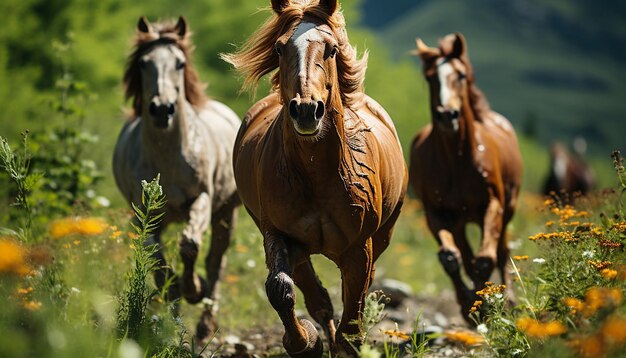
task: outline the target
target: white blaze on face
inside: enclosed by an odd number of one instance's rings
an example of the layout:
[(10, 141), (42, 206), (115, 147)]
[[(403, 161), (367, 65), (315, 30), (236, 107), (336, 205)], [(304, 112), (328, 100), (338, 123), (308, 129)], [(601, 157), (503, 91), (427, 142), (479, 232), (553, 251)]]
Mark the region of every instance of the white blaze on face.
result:
[(309, 22), (302, 22), (296, 29), (291, 39), (296, 47), (298, 55), (299, 73), (301, 74), (306, 72), (306, 62), (305, 60), (308, 47), (310, 42), (317, 41), (323, 41), (323, 37), (316, 28), (316, 24)]
[(440, 101), (441, 105), (445, 107), (448, 105), (451, 98), (451, 92), (448, 86), (448, 77), (455, 71), (450, 63), (445, 61), (445, 59), (441, 59), (437, 64), (438, 76), (440, 84)]

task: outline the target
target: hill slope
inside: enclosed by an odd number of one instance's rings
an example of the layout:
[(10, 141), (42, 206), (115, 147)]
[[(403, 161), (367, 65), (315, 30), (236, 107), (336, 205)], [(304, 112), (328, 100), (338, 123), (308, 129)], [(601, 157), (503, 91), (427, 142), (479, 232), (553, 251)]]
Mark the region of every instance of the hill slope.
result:
[(383, 10), (379, 1), (368, 0), (363, 3), (364, 20), (367, 26), (376, 29), (384, 41), (398, 58), (404, 56), (414, 45), (414, 38), (420, 36), (431, 46), (437, 44), (437, 39), (448, 33), (460, 31), (466, 36), (472, 61), (476, 69), (478, 83), (495, 109), (509, 117), (519, 130), (538, 137), (546, 143), (554, 139), (569, 141), (576, 135), (582, 135), (589, 141), (593, 150), (604, 154), (615, 147), (623, 147), (626, 142), (623, 138), (626, 128), (622, 115), (626, 110), (626, 103), (623, 99), (626, 89), (621, 73), (626, 53), (626, 4), (614, 2), (600, 6), (588, 0), (574, 3), (557, 0), (546, 1), (532, 0), (503, 1), (491, 0), (472, 1), (454, 0), (438, 0), (402, 1), (392, 9)]

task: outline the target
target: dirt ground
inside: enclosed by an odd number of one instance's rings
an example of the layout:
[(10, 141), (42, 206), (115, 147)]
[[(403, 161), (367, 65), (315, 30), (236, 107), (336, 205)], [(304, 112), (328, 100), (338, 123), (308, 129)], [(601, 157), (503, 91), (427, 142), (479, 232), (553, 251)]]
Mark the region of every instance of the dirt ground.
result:
[[(409, 292), (396, 293), (391, 295), (392, 300), (388, 302), (384, 310), (385, 318), (377, 325), (369, 331), (369, 341), (375, 344), (386, 339), (400, 345), (409, 344), (409, 340), (391, 339), (382, 332), (396, 330), (410, 335), (413, 331), (416, 324), (416, 318), (421, 315), (417, 323), (418, 332), (427, 334), (470, 329), (460, 314), (453, 292), (447, 289), (436, 297), (420, 297)], [(212, 352), (216, 352), (218, 357), (287, 357), (282, 345), (283, 328), (278, 319), (273, 327), (255, 327), (236, 335), (228, 335), (221, 337), (209, 347)], [(448, 341), (442, 336), (431, 341), (428, 357), (461, 357), (476, 353)], [(390, 291), (384, 287), (380, 287), (385, 293)], [(325, 350), (329, 349), (326, 341)], [(318, 332), (322, 331), (318, 326)]]

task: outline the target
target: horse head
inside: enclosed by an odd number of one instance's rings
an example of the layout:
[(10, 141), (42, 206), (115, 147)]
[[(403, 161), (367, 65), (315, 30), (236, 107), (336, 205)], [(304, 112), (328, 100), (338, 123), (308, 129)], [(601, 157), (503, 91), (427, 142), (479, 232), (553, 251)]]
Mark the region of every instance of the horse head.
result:
[(134, 117), (142, 116), (156, 128), (164, 129), (170, 128), (176, 115), (181, 112), (180, 107), (185, 99), (193, 106), (199, 108), (207, 101), (204, 92), (205, 85), (199, 81), (197, 74), (190, 64), (190, 55), (192, 48), (190, 44), (190, 34), (187, 23), (184, 17), (179, 17), (178, 22), (157, 23), (151, 24), (145, 17), (141, 17), (138, 22), (135, 49), (129, 59), (124, 77), (124, 81), (126, 89), (126, 98), (133, 98)]
[(443, 129), (457, 131), (459, 130), (459, 120), (463, 106), (469, 102), (469, 89), (472, 78), (472, 70), (468, 60), (465, 39), (459, 32), (445, 36), (439, 43), (439, 48), (428, 47), (420, 38), (416, 39), (417, 50), (413, 53), (421, 58), (425, 77), (429, 85), (430, 93), (432, 117), (437, 124)]
[[(336, 57), (339, 50), (339, 44), (334, 31), (326, 20), (333, 15), (337, 8), (337, 0), (321, 0), (316, 10), (307, 12), (283, 34), (279, 36), (274, 46), (275, 52), (279, 59), (278, 71), (281, 100), (285, 105), (294, 130), (299, 136), (312, 137), (322, 134), (324, 126), (324, 119), (331, 103), (332, 90), (337, 91), (337, 64)], [(293, 15), (284, 13), (297, 8), (289, 7), (291, 0), (274, 0), (271, 5), (277, 15), (287, 17)]]

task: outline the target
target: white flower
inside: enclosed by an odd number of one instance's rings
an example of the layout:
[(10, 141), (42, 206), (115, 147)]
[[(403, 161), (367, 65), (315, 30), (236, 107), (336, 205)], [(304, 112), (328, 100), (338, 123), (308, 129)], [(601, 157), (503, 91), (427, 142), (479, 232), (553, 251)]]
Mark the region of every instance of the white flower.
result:
[(590, 259), (594, 257), (595, 256), (595, 252), (592, 250), (587, 250), (582, 253), (582, 257), (585, 259)]
[(501, 293), (496, 293), (495, 296), (496, 299), (501, 299), (503, 298), (503, 294)]
[(537, 258), (533, 259), (533, 262), (540, 264), (542, 264), (546, 262), (546, 260), (542, 258)]
[(518, 348), (519, 349), (513, 349), (515, 350), (511, 351), (511, 354), (514, 355), (522, 354), (523, 352), (522, 350)]
[(479, 333), (484, 334), (488, 333), (489, 330), (485, 324), (479, 324), (476, 328)]

